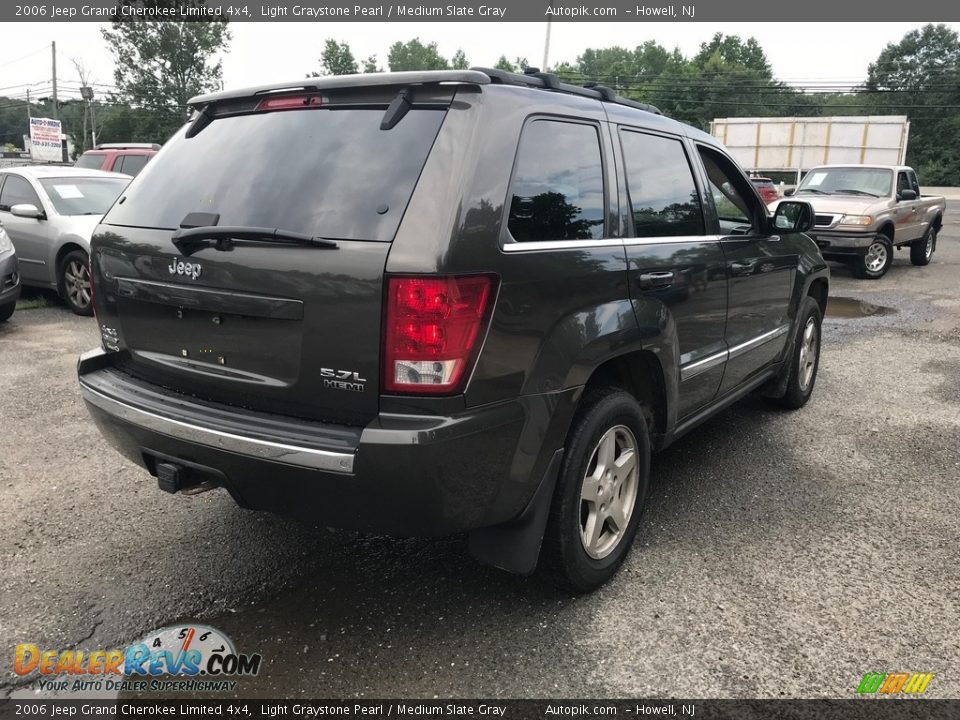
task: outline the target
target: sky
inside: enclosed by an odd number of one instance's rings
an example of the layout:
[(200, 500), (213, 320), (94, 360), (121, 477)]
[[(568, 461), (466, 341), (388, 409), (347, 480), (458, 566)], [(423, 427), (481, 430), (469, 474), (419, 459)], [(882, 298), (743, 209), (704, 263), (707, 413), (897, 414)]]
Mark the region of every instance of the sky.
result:
[[(472, 65), (493, 65), (502, 53), (509, 58), (526, 57), (532, 65), (540, 66), (543, 62), (545, 23), (376, 23), (339, 23), (305, 22), (297, 23), (232, 23), (233, 39), (223, 59), (224, 87), (231, 88), (299, 78), (320, 67), (319, 56), (325, 37), (347, 42), (358, 60), (375, 53), (384, 67), (389, 44), (419, 36), (423, 42), (436, 41), (442, 55), (449, 57), (461, 47)], [(651, 39), (670, 49), (676, 46), (689, 57), (716, 32), (756, 38), (765, 51), (777, 78), (787, 82), (808, 84), (812, 81), (855, 82), (864, 79), (869, 65), (888, 42), (898, 42), (907, 31), (921, 27), (925, 23), (650, 23), (639, 29), (636, 23), (553, 22), (549, 62), (573, 61), (585, 48), (617, 45), (633, 47)], [(113, 84), (113, 60), (100, 35), (98, 23), (8, 23), (0, 49), (0, 95), (21, 96), (28, 85), (33, 95), (49, 93), (51, 70), (51, 40), (57, 43), (58, 73), (63, 88), (79, 85), (72, 60), (81, 60), (94, 83)], [(960, 23), (946, 23), (959, 32)]]

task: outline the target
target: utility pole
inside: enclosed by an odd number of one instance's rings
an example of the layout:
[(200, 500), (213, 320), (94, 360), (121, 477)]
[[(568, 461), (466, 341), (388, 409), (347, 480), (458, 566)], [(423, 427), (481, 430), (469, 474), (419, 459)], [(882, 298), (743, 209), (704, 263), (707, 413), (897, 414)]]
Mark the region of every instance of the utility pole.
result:
[(54, 40), (51, 45), (52, 53), (52, 109), (53, 119), (59, 119), (58, 112), (58, 91), (57, 84), (56, 53), (56, 43)]
[(28, 121), (28, 126), (31, 119), (30, 100), (30, 92), (29, 87), (26, 91), (26, 105)]
[[(549, 19), (546, 23), (546, 30), (543, 61), (542, 68), (542, 72), (549, 72), (549, 67), (548, 61), (549, 55), (549, 50), (551, 31), (551, 22)], [(549, 6), (552, 8), (552, 1)]]

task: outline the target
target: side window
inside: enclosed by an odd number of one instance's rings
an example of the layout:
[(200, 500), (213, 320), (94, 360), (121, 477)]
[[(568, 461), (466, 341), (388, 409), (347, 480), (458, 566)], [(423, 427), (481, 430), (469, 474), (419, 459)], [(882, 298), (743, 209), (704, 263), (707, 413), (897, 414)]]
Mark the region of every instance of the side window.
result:
[(146, 155), (127, 155), (122, 157), (122, 166), (115, 168), (115, 172), (121, 172), (133, 176), (137, 175), (143, 168), (150, 157)]
[(908, 176), (912, 189), (916, 192), (919, 198), (920, 190), (917, 178), (915, 172), (912, 170), (908, 172)]
[(125, 163), (126, 156), (118, 155), (115, 159), (113, 166), (110, 170), (114, 172), (124, 172), (123, 168)]
[(910, 181), (905, 171), (898, 172), (897, 185), (897, 194), (898, 199), (903, 190), (907, 189), (911, 189)]
[(737, 233), (742, 234), (749, 231), (753, 224), (753, 219), (760, 211), (754, 193), (748, 182), (732, 162), (720, 153), (701, 146), (699, 152), (707, 173), (710, 191), (723, 233)]
[(704, 234), (704, 222), (700, 200), (690, 165), (680, 140), (631, 131), (624, 130), (620, 133), (635, 237), (650, 237), (700, 235)]
[(551, 120), (535, 120), (525, 126), (522, 135), (512, 184), (508, 228), (514, 239), (519, 242), (557, 240), (596, 239), (604, 236), (604, 185), (599, 136), (596, 126)]
[(31, 204), (42, 210), (43, 207), (38, 196), (28, 181), (16, 175), (6, 175), (6, 179), (0, 192), (0, 210), (9, 212), (12, 206), (18, 204)]

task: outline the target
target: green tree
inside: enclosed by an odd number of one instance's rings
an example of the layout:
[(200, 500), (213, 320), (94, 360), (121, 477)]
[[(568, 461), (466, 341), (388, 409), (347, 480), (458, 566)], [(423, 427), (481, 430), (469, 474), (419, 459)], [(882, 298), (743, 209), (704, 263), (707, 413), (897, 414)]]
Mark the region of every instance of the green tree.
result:
[(504, 55), (501, 55), (494, 66), (495, 69), (502, 70), (508, 72), (515, 72), (516, 68), (512, 62)]
[(912, 121), (906, 161), (917, 170), (921, 183), (933, 185), (952, 185), (960, 183), (960, 151), (951, 140), (960, 134), (960, 112), (954, 107), (960, 104), (960, 39), (955, 31), (942, 24), (929, 24), (921, 29), (908, 32), (898, 43), (888, 44), (869, 68), (864, 94), (866, 100), (885, 114), (905, 114)]
[(358, 65), (347, 42), (338, 42), (332, 38), (327, 38), (320, 59), (322, 69), (321, 75), (345, 75), (358, 73)]
[(363, 73), (373, 73), (382, 72), (382, 69), (378, 65), (376, 55), (370, 55), (367, 59), (363, 61)]
[(450, 66), (452, 69), (463, 70), (469, 68), (469, 63), (463, 50), (459, 48), (454, 54), (450, 62)]
[(388, 65), (391, 71), (430, 70), (448, 69), (449, 65), (446, 59), (439, 54), (436, 43), (423, 44), (418, 37), (406, 42), (396, 42), (390, 47), (388, 55)]
[[(128, 20), (116, 15), (109, 29), (102, 29), (101, 33), (115, 60), (114, 82), (118, 89), (114, 99), (148, 111), (138, 115), (135, 134), (148, 140), (163, 142), (184, 122), (188, 114), (187, 101), (193, 96), (219, 89), (222, 82), (222, 63), (216, 56), (227, 49), (230, 35), (225, 19), (183, 22)], [(176, 2), (170, 0), (155, 0), (145, 3), (152, 6), (203, 5), (199, 0)]]

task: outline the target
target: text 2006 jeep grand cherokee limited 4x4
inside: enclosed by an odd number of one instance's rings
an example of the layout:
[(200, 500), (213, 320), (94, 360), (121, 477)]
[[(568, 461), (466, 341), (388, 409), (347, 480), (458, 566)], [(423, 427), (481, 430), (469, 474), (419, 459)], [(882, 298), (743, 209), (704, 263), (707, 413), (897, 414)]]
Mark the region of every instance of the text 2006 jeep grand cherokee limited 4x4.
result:
[(650, 455), (755, 388), (793, 409), (805, 404), (815, 383), (829, 270), (806, 232), (814, 221), (809, 203), (784, 201), (771, 218), (749, 180), (712, 137), (603, 89), (563, 85), (552, 75), (473, 70), (333, 77), (210, 95), (192, 100), (195, 115), (131, 184), (94, 233), (91, 260), (102, 348), (83, 355), (78, 366), (83, 396), (101, 430), (123, 454), (146, 467), (170, 493), (222, 485), (240, 505), (340, 527), (406, 535), (469, 533), (472, 551), (482, 560), (517, 573), (533, 572), (541, 552), (570, 584), (586, 591), (613, 576), (633, 542), (650, 482)]

